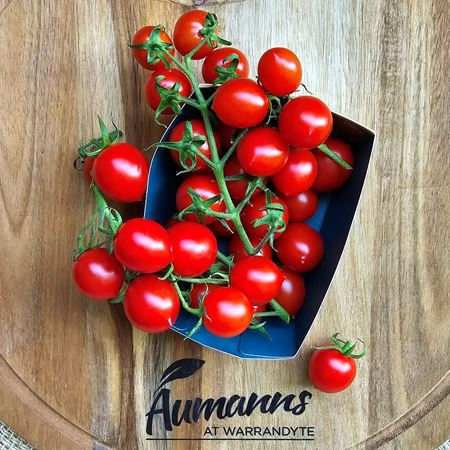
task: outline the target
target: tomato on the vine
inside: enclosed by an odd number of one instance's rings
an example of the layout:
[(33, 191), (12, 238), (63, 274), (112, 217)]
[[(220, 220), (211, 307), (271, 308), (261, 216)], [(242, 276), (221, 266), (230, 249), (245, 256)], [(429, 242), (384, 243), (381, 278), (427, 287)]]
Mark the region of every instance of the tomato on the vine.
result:
[(253, 308), (250, 302), (242, 292), (232, 287), (222, 287), (211, 292), (205, 297), (203, 305), (204, 306), (203, 323), (204, 327), (211, 333), (219, 337), (228, 338), (236, 336), (242, 333), (247, 329), (251, 322), (253, 313)]
[(297, 195), (309, 189), (313, 183), (317, 175), (317, 163), (315, 158), (310, 150), (302, 149), (297, 150), (291, 150), (286, 163), (281, 170), (280, 170), (271, 177), (273, 184), (278, 191), (287, 196), (292, 196)]
[[(234, 256), (234, 261), (235, 263), (241, 259), (250, 255), (247, 252), (243, 243), (238, 235), (234, 235), (229, 242), (228, 251), (230, 255)], [(255, 255), (259, 256), (263, 256), (271, 260), (272, 258), (272, 249), (269, 244), (270, 243), (265, 243), (262, 247), (260, 251)], [(256, 248), (260, 244), (261, 240), (257, 238), (253, 237), (248, 237), (253, 247)]]
[(106, 300), (114, 298), (118, 296), (124, 281), (124, 269), (115, 256), (110, 254), (105, 248), (93, 248), (81, 254), (76, 261), (73, 268), (73, 278), (81, 292), (90, 298), (96, 300)]
[[(164, 68), (165, 66), (164, 62), (160, 60), (160, 61), (150, 64), (147, 62), (148, 56), (148, 50), (144, 49), (132, 48), (132, 52), (135, 59), (144, 69), (151, 70), (156, 70)], [(133, 37), (132, 42), (133, 46), (145, 44), (150, 41), (151, 35), (156, 26), (145, 26), (137, 31)], [(172, 41), (168, 35), (164, 30), (160, 29), (159, 34), (160, 41), (170, 44), (172, 44)], [(174, 55), (175, 51), (173, 48), (169, 51), (171, 55)]]
[[(237, 157), (231, 157), (226, 163), (224, 167), (224, 173), (225, 177), (237, 176), (241, 176), (243, 179), (236, 180), (232, 180), (226, 181), (227, 187), (231, 197), (236, 200), (240, 201), (243, 200), (246, 194), (249, 182), (248, 177), (246, 173), (238, 161)], [(252, 198), (261, 193), (261, 189), (257, 188), (250, 198)], [(267, 184), (267, 179), (263, 179), (264, 183)]]
[(201, 224), (193, 222), (181, 222), (172, 226), (167, 230), (172, 244), (174, 273), (183, 277), (192, 277), (200, 275), (209, 269), (215, 261), (218, 249), (216, 237), (207, 227)]
[(204, 61), (202, 67), (202, 74), (203, 78), (206, 83), (212, 83), (217, 79), (219, 75), (216, 69), (218, 67), (226, 68), (231, 64), (231, 60), (223, 61), (232, 54), (236, 54), (238, 56), (239, 62), (234, 73), (240, 77), (247, 77), (249, 73), (249, 63), (245, 55), (238, 49), (231, 47), (222, 47), (211, 52)]
[[(269, 230), (269, 226), (266, 224), (259, 225), (255, 227), (254, 225), (257, 220), (264, 218), (267, 214), (266, 199), (266, 195), (262, 193), (253, 198), (249, 204), (245, 206), (242, 212), (241, 217), (243, 225), (249, 235), (260, 239), (264, 238)], [(282, 217), (286, 225), (289, 223), (289, 212), (287, 207), (281, 199), (277, 198), (272, 198), (270, 203), (283, 205), (284, 210)], [(282, 233), (278, 232), (274, 235), (274, 239), (278, 239)], [(281, 225), (280, 227), (277, 229), (281, 229)]]
[(117, 202), (133, 202), (142, 200), (146, 191), (149, 168), (149, 165), (143, 153), (135, 147), (129, 144), (123, 143), (116, 143), (105, 148), (94, 160), (92, 169), (93, 177), (95, 183), (104, 195)]
[(264, 88), (270, 93), (277, 96), (287, 96), (296, 90), (300, 85), (302, 77), (302, 69), (301, 64), (297, 56), (289, 49), (281, 47), (276, 47), (266, 51), (261, 57), (258, 64), (258, 79)]
[(222, 286), (218, 284), (206, 283), (195, 283), (192, 288), (190, 292), (190, 301), (189, 306), (193, 308), (198, 308), (201, 302), (203, 302), (207, 294), (211, 293)]
[(123, 223), (119, 229), (114, 240), (114, 253), (118, 260), (126, 267), (132, 271), (145, 274), (158, 272), (168, 265), (173, 259), (172, 247), (168, 232), (159, 224), (153, 220), (142, 218), (134, 218)]
[[(321, 192), (334, 190), (340, 187), (348, 180), (352, 173), (352, 171), (346, 169), (334, 161), (328, 156), (319, 150), (314, 150), (313, 153), (317, 161), (318, 173), (312, 187), (316, 190)], [(351, 166), (353, 166), (354, 162), (353, 152), (350, 146), (339, 139), (329, 138), (325, 143), (328, 147), (331, 150)]]
[(307, 220), (313, 216), (317, 210), (319, 203), (319, 198), (316, 192), (312, 190), (308, 190), (297, 195), (291, 196), (280, 195), (280, 199), (286, 204), (289, 212), (289, 218), (290, 222), (303, 222)]
[(359, 341), (364, 344), (363, 350), (359, 353), (353, 353), (356, 345), (350, 341), (345, 341), (338, 338), (338, 333), (332, 336), (333, 345), (324, 347), (315, 347), (316, 349), (312, 354), (308, 366), (308, 372), (311, 383), (318, 389), (327, 393), (334, 393), (339, 392), (347, 388), (353, 381), (356, 375), (357, 369), (355, 359), (359, 359), (366, 355), (367, 347), (360, 339)]
[(285, 231), (276, 242), (275, 246), (278, 253), (278, 257), (282, 264), (293, 270), (300, 272), (305, 272), (314, 269), (320, 262), (324, 253), (324, 244), (321, 236), (318, 232), (308, 225), (303, 223), (290, 223), (287, 227)]
[[(209, 175), (194, 175), (183, 181), (179, 187), (176, 194), (176, 204), (179, 211), (183, 210), (192, 204), (192, 199), (189, 190), (192, 190), (200, 196), (202, 200), (207, 200), (222, 194), (214, 177)], [(225, 212), (226, 208), (223, 200), (219, 200), (211, 205), (210, 209), (217, 212)], [(184, 215), (184, 220), (201, 222), (202, 220), (196, 213), (188, 213)], [(208, 224), (213, 223), (216, 219), (212, 217), (203, 217), (203, 223)]]
[(221, 121), (232, 127), (239, 128), (246, 128), (255, 126), (261, 123), (265, 118), (269, 108), (269, 102), (266, 94), (262, 88), (253, 80), (246, 78), (236, 78), (227, 81), (218, 88), (215, 94), (212, 105), (212, 109)]
[(157, 275), (149, 275), (139, 277), (132, 281), (128, 287), (123, 303), (125, 313), (129, 321), (136, 327), (145, 332), (152, 333), (159, 333), (168, 330), (175, 322), (178, 316), (180, 309), (180, 301), (177, 293), (173, 285), (168, 280), (161, 280)]
[[(177, 142), (182, 140), (185, 130), (187, 121), (182, 121), (175, 126), (169, 136), (169, 142)], [(195, 119), (190, 119), (189, 122), (191, 123), (194, 136), (202, 136), (207, 138), (207, 134), (203, 120)], [(208, 139), (206, 139), (205, 143), (197, 149), (211, 161), (211, 151)], [(196, 162), (195, 171), (200, 171), (206, 169), (208, 166), (206, 162), (198, 156), (194, 157)], [(178, 151), (174, 150), (170, 150), (171, 156), (181, 168), (180, 159), (180, 155)], [(213, 132), (216, 148), (219, 155), (221, 154), (221, 146), (219, 138), (216, 132)], [(192, 159), (187, 165), (192, 168)]]
[(230, 229), (227, 228), (218, 220), (208, 225), (211, 230), (218, 236), (227, 238), (232, 237), (236, 233), (236, 229), (233, 222), (229, 219), (223, 219), (227, 224)]
[(280, 290), (283, 281), (285, 276), (273, 261), (263, 256), (248, 256), (237, 261), (230, 273), (230, 285), (244, 293), (249, 300), (254, 305), (261, 305), (267, 303), (276, 297)]
[(278, 124), (281, 135), (290, 145), (300, 148), (311, 149), (317, 147), (325, 142), (331, 133), (333, 121), (332, 113), (324, 102), (317, 98), (312, 96), (300, 96), (289, 101), (281, 110), (278, 120)]
[[(193, 91), (192, 86), (188, 78), (184, 73), (177, 69), (168, 69), (164, 68), (156, 71), (147, 79), (145, 86), (145, 96), (147, 102), (152, 109), (156, 111), (161, 101), (161, 98), (156, 88), (156, 78), (162, 76), (166, 77), (158, 82), (159, 85), (167, 89), (172, 88), (177, 82), (179, 85), (178, 94), (184, 97), (189, 97)], [(162, 111), (162, 114), (173, 114), (174, 112), (169, 106)]]
[(228, 125), (223, 122), (219, 121), (215, 129), (219, 137), (221, 144), (222, 149), (226, 151), (232, 146), (237, 129)]
[(84, 159), (83, 168), (83, 174), (88, 184), (91, 184), (92, 180), (92, 170), (95, 159), (95, 157), (89, 156)]
[(276, 297), (277, 302), (284, 308), (291, 317), (294, 317), (303, 305), (305, 297), (305, 284), (302, 276), (296, 272), (285, 267), (280, 268), (285, 276), (279, 292)]
[[(205, 37), (199, 32), (204, 28), (207, 12), (202, 10), (192, 10), (182, 15), (176, 22), (173, 35), (174, 46), (180, 54), (184, 56), (191, 52)], [(204, 58), (214, 50), (205, 42), (195, 53), (192, 57), (192, 59), (197, 60)]]
[(256, 128), (246, 133), (246, 134), (237, 146), (237, 156), (240, 164), (246, 173), (255, 176), (268, 176), (273, 175), (281, 170), (286, 163), (289, 153), (288, 146), (282, 138), (278, 131), (272, 128)]

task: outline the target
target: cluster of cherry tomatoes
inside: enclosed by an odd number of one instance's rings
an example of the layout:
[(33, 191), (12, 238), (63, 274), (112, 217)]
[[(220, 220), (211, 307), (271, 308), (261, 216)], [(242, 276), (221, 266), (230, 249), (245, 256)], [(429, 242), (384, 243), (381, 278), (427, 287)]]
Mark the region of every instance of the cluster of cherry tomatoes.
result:
[[(350, 177), (353, 160), (351, 148), (344, 142), (330, 137), (333, 120), (330, 110), (321, 100), (310, 95), (290, 97), (301, 85), (302, 67), (296, 55), (287, 48), (272, 48), (262, 55), (258, 64), (258, 82), (249, 78), (249, 62), (239, 49), (217, 46), (225, 41), (217, 36), (215, 16), (196, 9), (185, 14), (177, 21), (172, 40), (160, 25), (144, 27), (135, 34), (131, 46), (134, 57), (141, 66), (152, 72), (145, 85), (146, 101), (158, 114), (179, 113), (183, 103), (196, 104), (189, 96), (195, 91), (202, 118), (179, 122), (172, 130), (166, 146), (184, 174), (176, 194), (177, 214), (164, 226), (148, 219), (135, 218), (122, 223), (117, 213), (105, 204), (103, 196), (119, 202), (141, 201), (145, 194), (149, 165), (143, 153), (129, 144), (117, 142), (102, 126), (102, 138), (92, 140), (90, 146), (84, 146), (82, 155), (86, 177), (93, 185), (100, 203), (101, 222), (108, 221), (106, 240), (82, 247), (78, 253), (73, 272), (77, 285), (88, 297), (99, 300), (123, 301), (125, 313), (132, 324), (146, 332), (163, 332), (175, 323), (182, 306), (189, 312), (198, 316), (202, 325), (213, 334), (224, 338), (239, 335), (249, 327), (262, 328), (261, 320), (282, 311), (292, 317), (297, 314), (305, 299), (305, 285), (301, 273), (313, 270), (320, 262), (324, 253), (323, 240), (317, 231), (305, 223), (316, 212), (319, 202), (318, 192), (336, 190)], [(202, 99), (190, 65), (190, 60), (203, 60), (202, 73), (204, 81), (218, 86), (211, 99)], [(218, 251), (217, 236), (229, 239), (227, 257)], [(185, 70), (175, 55), (175, 50), (187, 59)]]

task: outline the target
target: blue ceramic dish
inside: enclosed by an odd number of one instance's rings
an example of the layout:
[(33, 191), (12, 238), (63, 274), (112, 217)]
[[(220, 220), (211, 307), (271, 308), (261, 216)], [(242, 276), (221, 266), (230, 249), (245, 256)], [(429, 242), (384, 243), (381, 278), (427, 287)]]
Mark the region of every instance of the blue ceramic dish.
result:
[[(332, 114), (334, 118), (333, 136), (341, 139), (351, 145), (354, 152), (355, 161), (353, 174), (345, 185), (334, 193), (321, 195), (318, 211), (307, 223), (320, 232), (325, 242), (325, 254), (322, 262), (315, 270), (305, 275), (306, 289), (306, 297), (304, 305), (293, 321), (288, 325), (277, 318), (270, 318), (267, 322), (266, 327), (271, 339), (254, 330), (248, 330), (238, 337), (227, 339), (215, 337), (202, 327), (191, 339), (200, 344), (242, 358), (265, 359), (292, 359), (298, 352), (318, 313), (331, 282), (345, 245), (364, 182), (374, 141), (374, 133), (358, 124), (336, 114)], [(176, 175), (177, 167), (167, 149), (157, 149), (151, 163), (145, 205), (144, 217), (152, 219), (164, 225), (176, 211), (175, 194), (180, 181)], [(185, 336), (195, 324), (196, 318), (182, 310), (178, 319), (172, 329)], [(196, 109), (186, 105), (181, 114), (174, 119), (160, 140), (165, 141), (175, 125), (181, 121), (201, 117)], [(211, 95), (213, 87), (203, 88), (205, 97)]]

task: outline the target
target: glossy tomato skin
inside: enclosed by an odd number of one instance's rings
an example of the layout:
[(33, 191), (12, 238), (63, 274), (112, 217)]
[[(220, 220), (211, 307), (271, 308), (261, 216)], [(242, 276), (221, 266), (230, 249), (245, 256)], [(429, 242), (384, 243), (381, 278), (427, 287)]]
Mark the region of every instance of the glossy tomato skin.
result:
[(92, 170), (95, 159), (95, 157), (89, 156), (85, 158), (83, 166), (83, 174), (86, 181), (89, 185), (91, 184), (92, 180)]
[(301, 82), (302, 76), (302, 69), (301, 64), (297, 56), (289, 49), (281, 47), (268, 49), (261, 57), (258, 64), (258, 78), (263, 87), (270, 93), (277, 96), (285, 96), (290, 94), (298, 88)]
[(246, 173), (255, 176), (268, 176), (273, 175), (281, 170), (286, 163), (289, 153), (288, 146), (282, 138), (278, 131), (272, 128), (256, 128), (246, 133), (237, 148), (237, 156), (240, 164)]
[(286, 196), (282, 194), (279, 195), (280, 199), (286, 204), (289, 212), (289, 218), (290, 222), (303, 222), (307, 220), (313, 216), (317, 210), (319, 203), (319, 198), (316, 192), (312, 190), (309, 190), (293, 196)]
[[(239, 236), (236, 233), (231, 239), (229, 243), (228, 250), (229, 254), (234, 256), (234, 261), (235, 263), (245, 257), (249, 256)], [(257, 255), (258, 256), (263, 256), (271, 260), (272, 258), (272, 249), (268, 243), (265, 243)], [(253, 237), (249, 237), (251, 243), (254, 248), (258, 246), (261, 240)]]
[[(241, 219), (244, 227), (249, 235), (259, 239), (263, 239), (267, 233), (269, 229), (268, 225), (265, 224), (255, 227), (254, 223), (267, 215), (266, 202), (266, 197), (264, 193), (254, 197), (248, 205), (244, 207), (241, 215)], [(272, 198), (271, 203), (281, 204), (284, 208), (283, 219), (287, 225), (289, 221), (289, 215), (288, 208), (280, 198)], [(282, 233), (275, 233), (275, 239), (278, 239)]]
[[(230, 195), (234, 200), (241, 201), (245, 197), (249, 183), (245, 176), (245, 172), (238, 160), (235, 156), (229, 159), (226, 163), (224, 169), (224, 173), (225, 177), (228, 177), (242, 175), (245, 177), (240, 180), (226, 181), (227, 185)], [(261, 193), (261, 189), (257, 188), (251, 197), (252, 199), (256, 196)], [(265, 178), (263, 183), (267, 184), (267, 180)]]
[(126, 292), (123, 304), (125, 313), (129, 321), (137, 328), (148, 333), (160, 333), (169, 329), (175, 322), (179, 314), (180, 308), (180, 301), (176, 291), (172, 284), (166, 280), (161, 280), (157, 275), (148, 275), (137, 278), (131, 282)]
[[(165, 66), (163, 61), (160, 61), (153, 64), (148, 64), (147, 60), (148, 56), (148, 50), (144, 49), (132, 49), (132, 52), (135, 59), (144, 69), (149, 70), (156, 70), (164, 68)], [(132, 40), (132, 45), (139, 45), (147, 43), (150, 39), (151, 34), (155, 27), (153, 26), (145, 26), (137, 31)], [(159, 35), (161, 41), (167, 43), (172, 44), (172, 41), (165, 31), (160, 30)], [(175, 51), (174, 49), (170, 49), (170, 54), (174, 55)]]
[(126, 221), (119, 229), (114, 240), (114, 253), (118, 260), (126, 267), (132, 271), (145, 274), (158, 272), (168, 265), (173, 260), (172, 245), (168, 233), (163, 227), (153, 220), (141, 218), (137, 218)]
[[(203, 39), (203, 37), (200, 32), (204, 26), (207, 12), (202, 10), (192, 10), (182, 15), (176, 22), (173, 35), (173, 39), (175, 47), (180, 54), (184, 56), (193, 50)], [(197, 60), (203, 59), (214, 50), (206, 43), (193, 55), (192, 59)]]
[[(177, 142), (182, 140), (186, 125), (186, 121), (182, 121), (175, 126), (170, 134), (169, 139), (170, 142)], [(203, 121), (196, 119), (190, 119), (194, 136), (200, 136), (207, 137), (207, 133)], [(211, 161), (211, 148), (207, 139), (206, 142), (197, 149)], [(205, 161), (196, 155), (196, 167), (195, 171), (203, 171), (208, 167)], [(170, 154), (177, 164), (181, 167), (179, 152), (170, 149)], [(213, 132), (215, 144), (219, 155), (221, 154), (221, 146), (219, 138), (216, 132)], [(192, 161), (188, 161), (189, 168), (192, 166)]]
[(236, 230), (234, 225), (232, 221), (228, 219), (224, 219), (225, 221), (232, 231), (228, 230), (221, 222), (217, 220), (212, 223), (208, 225), (211, 230), (215, 235), (226, 238), (229, 238), (235, 235)]
[(317, 161), (313, 154), (310, 150), (301, 149), (299, 150), (292, 150), (289, 152), (289, 156), (283, 168), (273, 175), (271, 179), (276, 189), (283, 194), (287, 196), (294, 196), (306, 191), (311, 187), (317, 175)]
[(329, 136), (332, 130), (333, 120), (331, 112), (324, 102), (317, 98), (312, 96), (300, 96), (289, 101), (282, 109), (279, 116), (278, 124), (281, 135), (285, 139), (287, 143), (295, 147), (309, 149), (315, 148), (324, 143)]
[(274, 299), (279, 292), (283, 281), (285, 277), (278, 267), (268, 258), (261, 256), (248, 256), (241, 259), (235, 264), (230, 273), (230, 282), (231, 286), (243, 292), (249, 300), (253, 306), (263, 305)]
[(79, 256), (73, 267), (73, 278), (78, 287), (83, 294), (94, 300), (106, 300), (114, 298), (118, 296), (124, 281), (124, 270), (122, 266), (114, 256), (108, 253), (107, 249), (101, 248), (95, 248), (85, 252)]
[(269, 102), (266, 94), (262, 88), (254, 81), (247, 78), (236, 78), (228, 81), (223, 84), (217, 89), (212, 105), (212, 109), (221, 121), (232, 127), (239, 128), (246, 128), (255, 126), (261, 123), (266, 116), (269, 106)]
[(220, 121), (219, 120), (215, 130), (219, 137), (221, 144), (222, 150), (226, 151), (230, 148), (234, 140), (235, 135), (237, 131), (237, 129), (226, 124)]
[(324, 244), (321, 236), (318, 232), (308, 225), (303, 223), (290, 223), (285, 231), (276, 242), (275, 246), (278, 253), (278, 257), (282, 264), (295, 271), (300, 272), (306, 272), (315, 268), (320, 262), (324, 253)]
[(205, 226), (201, 224), (193, 222), (181, 222), (170, 227), (168, 231), (172, 244), (174, 273), (183, 277), (195, 277), (207, 271), (212, 265), (216, 259), (218, 248), (217, 241), (213, 233)]
[(206, 83), (213, 83), (219, 75), (215, 67), (221, 67), (225, 68), (229, 66), (231, 62), (231, 60), (223, 62), (225, 61), (223, 60), (233, 53), (239, 56), (239, 61), (235, 73), (240, 77), (248, 77), (249, 73), (249, 63), (245, 55), (238, 49), (231, 47), (222, 47), (211, 52), (204, 61), (202, 67), (202, 74), (203, 78)]
[(103, 194), (114, 201), (126, 203), (130, 202), (141, 201), (144, 196), (146, 191), (149, 166), (144, 154), (134, 146), (124, 143), (116, 143), (104, 149), (95, 159), (93, 163), (92, 172), (94, 181)]
[(309, 361), (308, 368), (309, 379), (316, 388), (327, 393), (334, 393), (339, 392), (347, 388), (353, 381), (356, 375), (356, 364), (354, 359), (343, 355), (338, 349), (319, 349), (314, 351)]
[[(164, 68), (156, 71), (147, 79), (145, 86), (145, 96), (147, 102), (152, 109), (156, 111), (161, 101), (160, 96), (156, 88), (156, 78), (163, 75), (165, 78), (159, 82), (159, 85), (168, 89), (173, 87), (178, 82), (180, 85), (178, 92), (181, 96), (189, 97), (193, 91), (190, 81), (184, 73), (177, 69), (168, 69)], [(175, 112), (168, 106), (161, 114), (172, 114)]]
[[(209, 175), (194, 175), (183, 181), (179, 187), (176, 194), (176, 204), (179, 211), (181, 211), (192, 204), (192, 199), (188, 191), (190, 189), (194, 190), (201, 198), (205, 200), (221, 194), (220, 189), (214, 177)], [(218, 212), (225, 212), (226, 207), (223, 201), (215, 202), (211, 207), (211, 209)], [(196, 214), (192, 213), (184, 214), (184, 220), (191, 221), (200, 221)], [(217, 219), (210, 217), (206, 217), (202, 220), (206, 224), (210, 224), (212, 223)]]
[(303, 305), (305, 297), (305, 284), (302, 276), (296, 272), (284, 267), (280, 268), (285, 276), (285, 278), (277, 295), (276, 300), (288, 313), (292, 318), (296, 315)]
[(190, 302), (189, 306), (193, 308), (198, 308), (200, 304), (200, 301), (203, 301), (207, 294), (212, 292), (221, 287), (221, 286), (217, 284), (205, 283), (195, 283), (190, 293)]
[[(313, 153), (317, 161), (318, 170), (318, 174), (312, 188), (320, 192), (334, 190), (342, 186), (352, 174), (352, 170), (345, 169), (319, 150), (314, 150)], [(354, 159), (352, 150), (350, 146), (342, 141), (334, 138), (329, 138), (325, 143), (328, 147), (345, 161), (353, 167), (354, 163)]]
[(204, 305), (205, 311), (203, 317), (203, 325), (209, 332), (219, 337), (228, 338), (236, 336), (244, 332), (250, 325), (253, 313), (253, 308), (250, 302), (244, 294), (240, 291), (231, 287), (221, 287), (208, 294), (204, 300)]

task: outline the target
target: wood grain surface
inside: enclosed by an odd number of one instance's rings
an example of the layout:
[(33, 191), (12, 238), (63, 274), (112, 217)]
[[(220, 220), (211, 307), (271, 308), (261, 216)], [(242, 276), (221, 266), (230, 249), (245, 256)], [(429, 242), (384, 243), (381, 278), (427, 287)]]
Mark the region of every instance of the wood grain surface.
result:
[[(445, 0), (375, 1), (337, 0), (247, 0), (239, 2), (212, 1), (0, 0), (0, 166), (1, 170), (0, 309), (0, 417), (39, 449), (109, 448), (120, 449), (273, 449), (294, 444), (271, 442), (146, 441), (145, 425), (152, 394), (165, 367), (179, 358), (200, 358), (207, 362), (192, 378), (172, 382), (172, 398), (212, 397), (312, 390), (313, 396), (303, 416), (280, 413), (222, 420), (224, 425), (315, 426), (315, 441), (295, 443), (296, 447), (327, 450), (348, 448), (433, 449), (450, 437), (449, 312), (450, 273), (449, 102), (450, 4)], [(195, 4), (206, 5), (221, 18), (223, 35), (247, 53), (254, 69), (261, 52), (272, 46), (289, 46), (302, 58), (305, 85), (338, 112), (376, 130), (376, 148), (350, 238), (326, 301), (298, 358), (287, 362), (241, 361), (191, 343), (172, 333), (152, 337), (130, 328), (120, 307), (89, 303), (78, 293), (70, 280), (71, 254), (75, 235), (94, 205), (88, 188), (71, 168), (77, 146), (96, 132), (96, 114), (112, 119), (125, 130), (127, 140), (142, 149), (158, 139), (163, 130), (151, 124), (151, 114), (142, 97), (146, 74), (132, 61), (126, 42), (136, 29), (146, 24), (165, 23), (170, 33), (177, 17)], [(363, 338), (371, 348), (368, 357), (358, 363), (359, 374), (352, 388), (333, 397), (311, 389), (305, 373), (309, 347), (335, 331)], [(167, 434), (158, 421), (155, 437), (198, 438), (208, 425), (223, 425), (214, 420), (180, 427)]]

